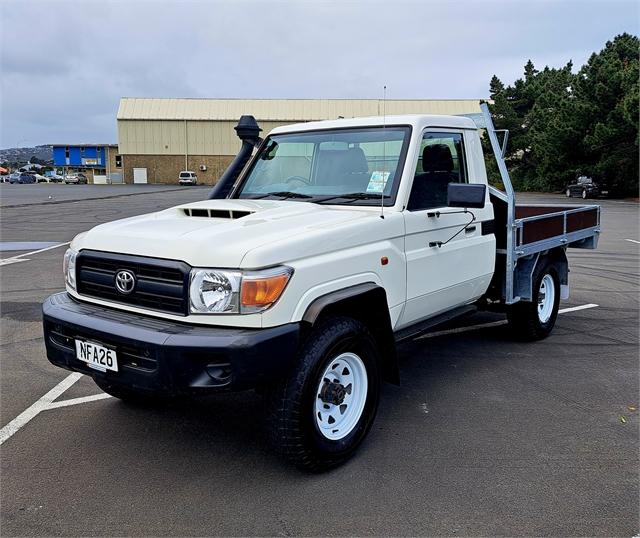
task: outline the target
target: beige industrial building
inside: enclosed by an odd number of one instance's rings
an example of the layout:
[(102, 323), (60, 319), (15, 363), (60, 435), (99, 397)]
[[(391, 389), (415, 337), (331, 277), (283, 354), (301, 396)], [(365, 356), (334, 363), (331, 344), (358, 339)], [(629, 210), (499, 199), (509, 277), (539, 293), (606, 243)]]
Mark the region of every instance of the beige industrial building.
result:
[(122, 98), (117, 115), (118, 131), (118, 149), (125, 183), (177, 183), (180, 170), (196, 171), (200, 184), (214, 184), (239, 150), (240, 142), (233, 129), (241, 115), (249, 114), (254, 116), (263, 130), (263, 136), (277, 126), (308, 121), (381, 115), (384, 108), (385, 114), (480, 114), (479, 99), (457, 100), (388, 100), (383, 104), (382, 100), (341, 99), (193, 99)]

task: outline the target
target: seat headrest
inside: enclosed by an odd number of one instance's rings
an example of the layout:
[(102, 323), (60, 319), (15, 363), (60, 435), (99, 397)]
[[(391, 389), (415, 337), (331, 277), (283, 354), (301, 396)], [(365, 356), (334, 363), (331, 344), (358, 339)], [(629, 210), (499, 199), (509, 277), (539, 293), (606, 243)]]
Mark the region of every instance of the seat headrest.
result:
[(422, 156), (422, 167), (424, 172), (451, 172), (453, 169), (453, 160), (450, 148), (445, 144), (433, 144), (425, 147)]
[(368, 164), (363, 149), (358, 147), (355, 147), (344, 150), (320, 150), (318, 157), (318, 164), (316, 174), (316, 185), (335, 185), (341, 183), (343, 174), (359, 174), (368, 172)]
[(368, 172), (368, 164), (363, 149), (359, 147), (351, 147), (344, 154), (342, 162), (340, 164), (341, 172), (346, 173), (364, 173)]

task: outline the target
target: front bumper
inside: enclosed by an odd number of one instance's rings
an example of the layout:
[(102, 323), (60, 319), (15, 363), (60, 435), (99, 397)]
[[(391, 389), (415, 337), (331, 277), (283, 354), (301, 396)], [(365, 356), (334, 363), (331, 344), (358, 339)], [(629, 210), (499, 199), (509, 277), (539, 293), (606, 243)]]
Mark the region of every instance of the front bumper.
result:
[[(113, 385), (123, 386), (142, 391), (169, 395), (186, 394), (203, 394), (225, 390), (240, 390), (257, 387), (282, 375), (293, 360), (300, 339), (300, 323), (294, 323), (263, 329), (252, 329), (196, 326), (143, 316), (74, 300), (65, 292), (50, 296), (43, 304), (44, 336), (48, 360), (56, 366), (90, 375)], [(119, 372), (99, 372), (76, 358), (74, 339), (89, 340), (115, 349), (118, 358)]]

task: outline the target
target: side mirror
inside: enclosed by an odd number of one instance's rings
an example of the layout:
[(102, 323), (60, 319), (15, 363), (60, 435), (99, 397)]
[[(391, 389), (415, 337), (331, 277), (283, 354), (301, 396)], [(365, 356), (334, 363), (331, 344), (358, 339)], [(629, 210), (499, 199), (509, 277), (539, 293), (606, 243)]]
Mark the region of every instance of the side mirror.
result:
[(486, 189), (486, 185), (482, 184), (452, 183), (448, 183), (447, 202), (447, 207), (472, 208), (483, 208), (485, 205)]

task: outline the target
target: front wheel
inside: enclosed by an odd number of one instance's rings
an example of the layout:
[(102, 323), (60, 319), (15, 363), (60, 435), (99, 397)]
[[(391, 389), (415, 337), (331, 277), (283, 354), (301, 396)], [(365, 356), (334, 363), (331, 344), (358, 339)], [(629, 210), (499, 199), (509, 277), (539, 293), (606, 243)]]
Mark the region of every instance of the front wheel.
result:
[(587, 199), (587, 191), (583, 189), (582, 194), (582, 199)]
[(299, 355), (297, 363), (283, 380), (279, 381), (267, 390), (266, 398), (268, 436), (275, 449), (300, 468), (317, 472), (337, 466), (350, 458), (369, 432), (377, 411), (380, 392), (379, 357), (375, 340), (364, 324), (351, 318), (335, 317), (324, 321), (312, 332)]
[(567, 188), (565, 193), (566, 195), (566, 197), (571, 197), (571, 190), (568, 188)]
[(534, 272), (532, 284), (533, 296), (531, 302), (521, 301), (510, 306), (507, 310), (507, 316), (509, 325), (519, 339), (529, 341), (543, 339), (550, 334), (555, 324), (558, 313), (560, 296), (560, 283), (557, 269), (555, 265), (545, 260), (540, 260)]

